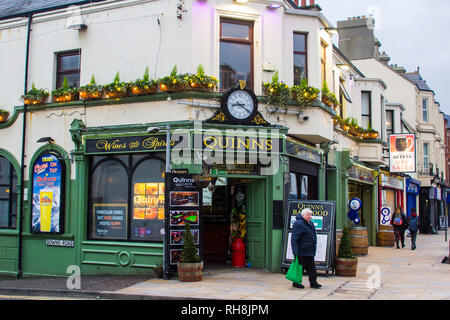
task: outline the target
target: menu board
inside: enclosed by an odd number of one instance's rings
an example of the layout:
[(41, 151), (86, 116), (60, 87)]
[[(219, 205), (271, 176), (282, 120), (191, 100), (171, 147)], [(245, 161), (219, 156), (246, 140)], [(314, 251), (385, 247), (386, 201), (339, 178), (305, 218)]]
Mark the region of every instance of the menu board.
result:
[(165, 209), (164, 207), (165, 199), (164, 182), (138, 182), (133, 184), (133, 202), (131, 226), (131, 238), (134, 240), (161, 241), (162, 237), (165, 233), (164, 226)]
[(302, 210), (309, 207), (313, 213), (311, 221), (314, 225), (317, 236), (317, 246), (315, 258), (316, 266), (317, 270), (325, 270), (327, 273), (334, 268), (334, 254), (335, 250), (334, 246), (335, 228), (335, 202), (331, 201), (307, 200), (288, 200), (287, 210), (285, 214), (285, 225), (283, 238), (284, 242), (283, 246), (282, 269), (287, 270), (294, 258), (292, 251), (291, 242), (292, 230), (297, 216), (301, 214)]
[(94, 228), (94, 233), (96, 238), (113, 239), (127, 239), (127, 204), (93, 204)]
[(36, 160), (33, 166), (33, 179), (32, 213), (31, 230), (32, 233), (60, 233), (64, 232), (63, 225), (64, 227), (62, 210), (64, 207), (62, 203), (64, 199), (64, 176), (63, 167), (56, 155), (52, 153), (45, 153)]
[(165, 196), (167, 200), (165, 203), (165, 237), (164, 264), (165, 278), (177, 271), (177, 263), (181, 260), (181, 256), (186, 222), (189, 222), (192, 235), (199, 254), (202, 255), (201, 219), (202, 193), (202, 188), (197, 185), (194, 175), (182, 173), (165, 173)]

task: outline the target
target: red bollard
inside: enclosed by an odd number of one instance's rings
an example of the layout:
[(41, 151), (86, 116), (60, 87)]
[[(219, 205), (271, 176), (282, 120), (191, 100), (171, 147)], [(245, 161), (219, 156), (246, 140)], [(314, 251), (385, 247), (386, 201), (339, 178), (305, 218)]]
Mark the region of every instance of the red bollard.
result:
[(233, 240), (232, 245), (232, 267), (245, 267), (245, 246), (241, 238), (237, 238)]

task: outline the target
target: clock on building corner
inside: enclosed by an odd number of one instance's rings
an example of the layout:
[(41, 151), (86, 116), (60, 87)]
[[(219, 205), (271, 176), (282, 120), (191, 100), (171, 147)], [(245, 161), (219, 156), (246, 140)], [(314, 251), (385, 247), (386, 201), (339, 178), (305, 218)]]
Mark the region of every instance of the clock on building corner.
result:
[(271, 126), (258, 111), (258, 99), (253, 91), (245, 86), (245, 81), (240, 81), (240, 84), (234, 86), (227, 91), (221, 98), (220, 109), (208, 120), (205, 122), (227, 124), (244, 125)]

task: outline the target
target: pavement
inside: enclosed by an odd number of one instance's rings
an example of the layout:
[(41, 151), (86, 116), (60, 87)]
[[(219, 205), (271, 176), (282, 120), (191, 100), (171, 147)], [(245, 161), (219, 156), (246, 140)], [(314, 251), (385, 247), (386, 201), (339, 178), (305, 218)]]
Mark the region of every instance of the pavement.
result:
[(68, 278), (30, 278), (16, 279), (0, 277), (0, 295), (19, 296), (42, 296), (63, 298), (129, 300), (300, 300), (450, 300), (450, 264), (442, 263), (449, 253), (449, 243), (445, 241), (445, 232), (440, 230), (438, 234), (430, 235), (418, 234), (416, 251), (410, 249), (410, 238), (406, 238), (406, 247), (401, 249), (380, 247), (369, 247), (368, 255), (358, 257), (357, 277), (340, 277), (319, 272), (318, 280), (323, 288), (315, 289), (309, 287), (308, 277), (304, 276), (305, 289), (293, 288), (291, 282), (286, 279), (283, 273), (271, 273), (265, 270), (251, 267), (239, 269), (228, 267), (218, 268), (205, 266), (202, 282), (179, 282), (176, 276), (168, 280), (142, 276), (81, 276), (81, 289), (68, 290), (66, 283)]

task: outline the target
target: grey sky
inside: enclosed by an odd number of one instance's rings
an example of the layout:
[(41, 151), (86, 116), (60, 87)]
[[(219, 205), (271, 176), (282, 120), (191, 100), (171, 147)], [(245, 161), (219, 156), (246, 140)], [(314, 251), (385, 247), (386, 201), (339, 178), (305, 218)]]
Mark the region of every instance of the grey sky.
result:
[(381, 51), (385, 51), (391, 58), (390, 63), (405, 67), (408, 73), (414, 71), (420, 66), (420, 73), (430, 87), (436, 94), (436, 100), (440, 103), (442, 112), (450, 115), (450, 39), (447, 28), (450, 14), (450, 0), (338, 0), (315, 0), (323, 8), (322, 12), (335, 27), (338, 21), (345, 20), (349, 17), (367, 15), (372, 14), (376, 20), (375, 36), (379, 39), (382, 44)]

